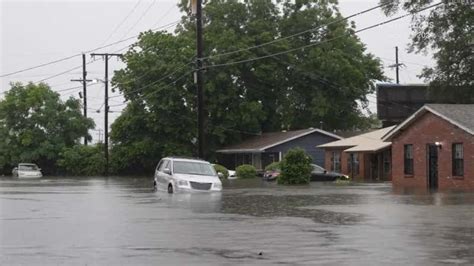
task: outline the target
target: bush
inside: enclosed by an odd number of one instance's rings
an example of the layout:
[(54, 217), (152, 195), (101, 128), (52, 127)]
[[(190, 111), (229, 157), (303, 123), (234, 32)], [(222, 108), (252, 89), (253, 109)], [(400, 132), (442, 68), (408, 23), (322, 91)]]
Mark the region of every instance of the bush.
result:
[(103, 145), (95, 145), (87, 146), (81, 145), (77, 145), (70, 148), (65, 148), (60, 155), (60, 159), (58, 161), (58, 165), (67, 173), (65, 174), (74, 175), (91, 176), (102, 175), (104, 171), (105, 160), (103, 152)]
[(257, 175), (256, 169), (254, 166), (246, 164), (242, 165), (241, 165), (236, 168), (236, 174), (238, 178), (246, 179), (251, 178), (255, 178)]
[(288, 151), (281, 163), (281, 174), (277, 177), (278, 184), (293, 185), (304, 184), (308, 184), (310, 181), (312, 167), (310, 165), (312, 161), (310, 156), (306, 154), (304, 150), (300, 148), (296, 148)]
[(279, 162), (274, 162), (270, 164), (265, 167), (265, 171), (271, 171), (280, 170), (281, 168), (281, 163)]
[(223, 166), (218, 164), (213, 164), (214, 168), (217, 173), (222, 173), (223, 175), (222, 179), (227, 179), (229, 175), (228, 169), (227, 168)]

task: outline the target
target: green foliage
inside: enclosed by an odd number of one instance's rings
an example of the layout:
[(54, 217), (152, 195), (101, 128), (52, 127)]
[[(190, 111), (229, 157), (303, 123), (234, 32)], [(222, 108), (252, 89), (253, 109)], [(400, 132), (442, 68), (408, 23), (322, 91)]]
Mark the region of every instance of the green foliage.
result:
[(71, 98), (64, 102), (60, 100), (59, 94), (51, 90), (48, 85), (42, 83), (23, 85), (19, 83), (14, 83), (6, 94), (4, 99), (0, 101), (0, 167), (13, 166), (21, 162), (36, 162), (46, 174), (55, 172), (59, 154), (66, 148), (72, 147), (79, 142), (80, 138), (85, 136), (89, 139), (88, 130), (94, 127), (93, 120), (84, 118), (81, 113), (81, 106), (78, 100)]
[(58, 165), (62, 168), (65, 173), (69, 175), (84, 176), (95, 176), (102, 175), (104, 172), (105, 159), (103, 151), (103, 145), (86, 146), (82, 145), (77, 145), (70, 148), (65, 148), (60, 155), (61, 159), (58, 160)]
[[(408, 48), (409, 52), (424, 53), (431, 50), (437, 66), (431, 67), (425, 67), (420, 76), (430, 83), (429, 89), (432, 97), (436, 102), (453, 103), (474, 103), (474, 59), (472, 46), (474, 38), (474, 9), (472, 5), (472, 1), (443, 1), (443, 4), (437, 6), (431, 9), (427, 15), (426, 12), (413, 15), (411, 27), (412, 29), (412, 42)], [(435, 4), (430, 0), (412, 1), (414, 0), (381, 0), (382, 3), (388, 2), (392, 3), (385, 8), (387, 15), (395, 13), (400, 8), (410, 12)]]
[(245, 164), (238, 166), (236, 169), (236, 174), (238, 178), (245, 179), (255, 178), (257, 175), (256, 169), (254, 166), (246, 164)]
[[(335, 22), (343, 16), (338, 12), (336, 1), (324, 1), (316, 0), (300, 1), (284, 0), (276, 2), (268, 0), (256, 1), (224, 1), (212, 0), (205, 3), (204, 10), (204, 56), (210, 56), (271, 41), (280, 36), (286, 36), (332, 22), (331, 26), (271, 44), (261, 48), (206, 59), (204, 65), (215, 65), (268, 55), (320, 42), (320, 44), (251, 62), (206, 69), (204, 83), (206, 109), (207, 149), (212, 151), (223, 146), (239, 142), (254, 133), (315, 127), (322, 121), (327, 129), (343, 129), (364, 126), (364, 118), (359, 109), (357, 102), (367, 103), (366, 95), (374, 91), (373, 80), (384, 80), (380, 61), (366, 51), (365, 47), (354, 33), (354, 26), (343, 21)], [(118, 150), (117, 167), (147, 169), (160, 158), (177, 150), (181, 154), (196, 155), (196, 91), (192, 73), (194, 65), (190, 64), (195, 54), (195, 23), (193, 17), (184, 15), (174, 34), (148, 31), (141, 34), (138, 41), (124, 56), (125, 68), (116, 72), (113, 83), (129, 102), (129, 107), (113, 125), (111, 139)], [(187, 0), (180, 3), (183, 12), (188, 12)]]
[(272, 162), (272, 163), (268, 165), (265, 167), (265, 171), (273, 171), (281, 169), (281, 162)]
[(162, 119), (173, 118), (173, 115), (166, 113), (169, 118), (155, 117), (156, 114), (146, 110), (141, 106), (136, 103), (127, 106), (112, 125), (112, 129), (110, 137), (113, 145), (111, 152), (110, 162), (112, 172), (123, 174), (151, 174), (160, 158), (171, 155), (182, 156), (191, 156), (192, 145), (190, 135), (187, 131), (182, 134), (177, 133), (178, 126), (180, 119), (174, 117), (175, 121), (169, 123)]
[(227, 179), (229, 175), (228, 169), (227, 168), (223, 166), (218, 164), (213, 164), (214, 168), (217, 173), (222, 173), (223, 177), (221, 178), (226, 179)]
[(277, 177), (278, 184), (291, 185), (308, 184), (310, 181), (311, 173), (312, 169), (311, 164), (312, 161), (310, 157), (303, 149), (299, 148), (295, 148), (288, 151), (281, 163), (281, 174)]

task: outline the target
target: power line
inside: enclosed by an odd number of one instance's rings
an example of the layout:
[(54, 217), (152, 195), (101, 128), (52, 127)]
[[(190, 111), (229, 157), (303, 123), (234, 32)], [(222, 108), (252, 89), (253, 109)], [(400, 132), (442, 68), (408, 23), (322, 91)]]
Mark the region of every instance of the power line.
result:
[(124, 18), (112, 31), (108, 36), (101, 44), (102, 45), (104, 45), (117, 31), (133, 13), (139, 5), (140, 4), (142, 0), (138, 0), (137, 2), (132, 9)]
[(47, 66), (53, 64), (65, 61), (76, 57), (81, 55), (83, 53), (79, 53), (70, 56), (55, 60), (45, 63), (31, 67), (25, 69), (19, 70), (12, 72), (0, 75), (0, 78), (9, 76), (20, 73), (35, 69)]
[[(144, 101), (144, 97), (149, 97), (163, 89), (175, 84), (177, 82), (196, 70), (193, 69), (191, 70), (186, 72), (182, 75), (180, 76), (176, 79), (164, 85), (159, 87), (152, 92), (145, 94), (142, 96), (138, 96), (138, 97), (143, 99)], [(152, 85), (157, 83), (157, 81), (147, 85), (144, 87), (139, 88), (139, 90), (141, 90)], [(122, 106), (128, 104), (128, 102), (125, 102), (121, 104), (114, 105), (114, 107)], [(170, 76), (178, 71), (176, 71), (171, 74), (167, 76)], [(162, 77), (161, 81), (163, 79)], [(185, 67), (181, 68), (182, 69)]]
[[(275, 53), (267, 55), (254, 58), (235, 61), (226, 63), (204, 66), (204, 69), (220, 67), (255, 61), (288, 53), (318, 45), (326, 43), (343, 37), (352, 33), (347, 33), (335, 37), (330, 39), (305, 45), (295, 48)], [(390, 23), (420, 12), (434, 7), (444, 3), (438, 3), (410, 13), (391, 19), (385, 21), (380, 23), (375, 24), (353, 32), (355, 34)]]
[(388, 3), (385, 3), (362, 11), (340, 19), (309, 29), (284, 37), (275, 39), (274, 40), (257, 45), (237, 50), (226, 52), (220, 54), (212, 55), (205, 57), (200, 58), (203, 60), (210, 59), (218, 57), (225, 56), (250, 50), (262, 47), (271, 44), (275, 43), (292, 38), (303, 34), (317, 30), (323, 27), (338, 23), (349, 19), (369, 12), (382, 7), (388, 5)]
[[(90, 53), (95, 51), (113, 46), (117, 44), (125, 42), (135, 38), (139, 36), (141, 34), (138, 34), (112, 43), (91, 49), (86, 51), (62, 58), (45, 63), (19, 70), (12, 72), (1, 74), (0, 77), (1, 78), (14, 75), (20, 73), (47, 66), (69, 60), (76, 57), (80, 56), (84, 53)], [(172, 22), (154, 29), (151, 29), (151, 31), (157, 31), (163, 28), (166, 28), (177, 24), (181, 21), (179, 20)]]
[(151, 9), (156, 2), (156, 0), (153, 0), (149, 6), (146, 9), (140, 16), (138, 20), (134, 23), (132, 27), (128, 28), (130, 29), (121, 37), (123, 38), (135, 28), (138, 23), (142, 20)]
[[(157, 80), (142, 87), (136, 89), (129, 92), (127, 93), (132, 93), (140, 91), (149, 87), (165, 79), (170, 77), (175, 74), (179, 71), (183, 69), (192, 63), (193, 62), (190, 62), (177, 69), (171, 73)], [(120, 95), (116, 95), (114, 96), (110, 96), (109, 99), (120, 97)], [(191, 72), (194, 71), (193, 69)], [(119, 83), (119, 84), (123, 84), (122, 83)], [(123, 83), (124, 84), (126, 84), (127, 83)], [(130, 83), (129, 81), (128, 83)]]

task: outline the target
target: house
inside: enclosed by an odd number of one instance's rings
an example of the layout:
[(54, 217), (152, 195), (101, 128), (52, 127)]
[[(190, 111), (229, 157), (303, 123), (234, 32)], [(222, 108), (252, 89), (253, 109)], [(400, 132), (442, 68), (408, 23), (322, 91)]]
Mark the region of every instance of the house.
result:
[(314, 163), (320, 165), (324, 165), (324, 151), (315, 146), (341, 139), (338, 135), (319, 129), (313, 128), (299, 130), (264, 133), (258, 136), (248, 139), (240, 143), (217, 150), (219, 163), (230, 169), (235, 169), (235, 167), (244, 164), (250, 164), (256, 167), (257, 170), (262, 170), (271, 163), (281, 161), (285, 153), (292, 148), (299, 147), (305, 150), (312, 158)]
[(396, 126), (391, 126), (355, 136), (321, 145), (317, 147), (325, 150), (325, 168), (331, 171), (342, 173), (352, 177), (355, 180), (365, 181), (386, 180), (391, 180), (391, 157), (390, 142), (384, 142), (381, 138)]
[(446, 189), (459, 188), (467, 188), (474, 189), (474, 104), (427, 104), (420, 109), (383, 137), (384, 140), (392, 142), (392, 180), (394, 186), (410, 186)]
[(425, 84), (376, 84), (377, 112), (378, 119), (382, 121), (383, 127), (386, 127), (399, 124), (415, 112), (425, 104), (433, 102), (428, 92), (428, 86)]

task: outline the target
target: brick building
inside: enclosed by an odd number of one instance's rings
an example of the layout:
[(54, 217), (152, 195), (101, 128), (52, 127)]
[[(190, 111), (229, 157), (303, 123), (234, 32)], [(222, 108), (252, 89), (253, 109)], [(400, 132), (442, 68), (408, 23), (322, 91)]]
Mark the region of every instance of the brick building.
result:
[(391, 157), (390, 142), (384, 142), (381, 138), (396, 126), (392, 126), (370, 132), (317, 146), (325, 150), (325, 168), (331, 171), (342, 173), (352, 177), (354, 180), (363, 181), (391, 180)]
[(394, 186), (407, 186), (435, 188), (443, 189), (464, 188), (474, 189), (474, 104), (427, 104), (420, 109), (383, 137), (383, 140), (392, 142), (392, 181)]

